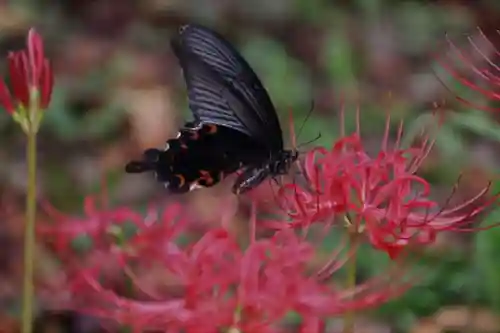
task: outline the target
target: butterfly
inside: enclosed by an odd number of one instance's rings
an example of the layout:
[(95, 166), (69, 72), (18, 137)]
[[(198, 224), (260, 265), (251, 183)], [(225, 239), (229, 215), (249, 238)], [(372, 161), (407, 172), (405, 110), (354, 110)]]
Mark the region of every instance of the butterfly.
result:
[(270, 177), (287, 174), (292, 165), (298, 159), (299, 151), (284, 149), (281, 127), (273, 103), (258, 77), (247, 62), (233, 46), (222, 36), (209, 28), (196, 24), (190, 24), (180, 27), (171, 42), (171, 46), (182, 70), (188, 93), (188, 103), (195, 120), (186, 122), (175, 138), (168, 140), (164, 150), (152, 148), (145, 151), (142, 160), (129, 162), (125, 169), (127, 173), (155, 172), (157, 180), (164, 183), (165, 187), (172, 193), (184, 193), (200, 187), (210, 187), (218, 183), (227, 176), (241, 170), (232, 188), (233, 193), (241, 194), (254, 188)]

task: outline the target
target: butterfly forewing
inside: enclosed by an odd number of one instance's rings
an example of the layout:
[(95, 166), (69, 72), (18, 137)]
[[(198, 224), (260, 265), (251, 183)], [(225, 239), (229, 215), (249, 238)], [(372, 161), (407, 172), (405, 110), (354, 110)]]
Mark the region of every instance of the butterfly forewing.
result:
[[(179, 33), (171, 44), (184, 72), (186, 81), (190, 80), (189, 76), (198, 74), (197, 70), (189, 70), (195, 59), (209, 67), (212, 72), (224, 80), (232, 89), (231, 94), (240, 100), (241, 107), (231, 109), (229, 115), (222, 111), (216, 114), (205, 112), (204, 107), (192, 111), (203, 121), (214, 121), (232, 119), (240, 123), (235, 129), (243, 131), (258, 141), (266, 145), (273, 150), (283, 149), (282, 131), (271, 99), (257, 76), (245, 60), (230, 43), (217, 33), (199, 25), (187, 25), (179, 29)], [(184, 57), (189, 54), (189, 61)]]
[(234, 115), (234, 110), (239, 109), (247, 109), (248, 107), (245, 103), (245, 99), (240, 97), (239, 92), (234, 90), (231, 84), (225, 80), (210, 67), (202, 61), (188, 49), (182, 48), (178, 43), (172, 43), (173, 50), (178, 58), (183, 71), (188, 92), (189, 106), (197, 120), (203, 123), (210, 123), (231, 128), (239, 132), (244, 133), (250, 138), (253, 137), (249, 128), (260, 126), (258, 122), (255, 118), (248, 117), (247, 122), (243, 123)]

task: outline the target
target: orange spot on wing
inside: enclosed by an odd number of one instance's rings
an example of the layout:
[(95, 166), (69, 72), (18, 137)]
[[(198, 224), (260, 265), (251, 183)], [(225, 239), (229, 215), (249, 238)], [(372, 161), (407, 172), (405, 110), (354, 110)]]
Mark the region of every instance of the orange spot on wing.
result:
[(206, 125), (208, 129), (208, 134), (215, 134), (218, 130), (217, 126), (212, 124), (207, 124), (209, 125)]
[(214, 180), (209, 171), (205, 170), (199, 170), (199, 172), (201, 175), (200, 179), (202, 179), (206, 181), (207, 185), (210, 185), (214, 183)]
[(199, 132), (197, 131), (193, 131), (191, 134), (191, 139), (194, 140), (198, 140), (200, 135), (199, 136)]
[(185, 178), (184, 176), (179, 174), (177, 174), (173, 175), (179, 179), (179, 185), (177, 186), (182, 187), (183, 187), (185, 183)]

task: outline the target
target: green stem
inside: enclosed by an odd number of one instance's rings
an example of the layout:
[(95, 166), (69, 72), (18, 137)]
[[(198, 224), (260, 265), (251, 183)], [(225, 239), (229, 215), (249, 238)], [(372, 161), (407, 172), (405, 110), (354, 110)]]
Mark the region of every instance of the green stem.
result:
[(24, 237), (24, 266), (23, 289), (22, 324), (22, 333), (31, 333), (33, 326), (33, 310), (34, 288), (34, 263), (35, 241), (36, 198), (36, 131), (27, 131), (27, 148), (26, 153), (28, 169), (28, 178), (26, 204), (26, 213)]
[[(346, 290), (351, 290), (356, 287), (357, 261), (358, 230), (348, 230), (350, 243), (349, 245), (350, 249), (349, 250), (353, 252), (351, 257), (346, 264), (347, 266), (346, 282), (345, 285)], [(345, 313), (344, 318), (344, 328), (343, 333), (354, 333), (355, 323), (355, 311), (351, 310)]]

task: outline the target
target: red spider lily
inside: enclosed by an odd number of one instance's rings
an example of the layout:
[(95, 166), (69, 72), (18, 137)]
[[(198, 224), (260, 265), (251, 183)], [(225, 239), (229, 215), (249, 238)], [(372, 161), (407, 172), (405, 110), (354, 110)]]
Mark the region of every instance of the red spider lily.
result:
[[(180, 205), (175, 204), (169, 205), (162, 211), (155, 205), (149, 207), (146, 217), (126, 207), (119, 207), (111, 209), (96, 209), (96, 197), (87, 197), (84, 201), (84, 217), (72, 217), (59, 212), (47, 202), (42, 202), (42, 207), (52, 223), (45, 222), (37, 224), (37, 232), (44, 240), (50, 240), (55, 250), (60, 254), (71, 252), (69, 245), (78, 237), (85, 236), (89, 237), (93, 243), (93, 250), (108, 251), (112, 250), (119, 251), (125, 258), (134, 257), (134, 249), (140, 247), (143, 254), (150, 256), (154, 255), (162, 257), (165, 246), (179, 236), (180, 231), (185, 231), (186, 220), (184, 211)], [(129, 247), (121, 249), (116, 238), (119, 228), (128, 222), (132, 222), (139, 232), (128, 242)]]
[[(340, 263), (329, 265), (318, 273), (311, 273), (308, 264), (315, 255), (313, 244), (298, 236), (291, 230), (281, 230), (269, 239), (256, 239), (254, 234), (247, 249), (242, 249), (235, 238), (224, 229), (211, 230), (191, 245), (183, 246), (175, 243), (175, 239), (186, 227), (173, 212), (179, 212), (179, 205), (165, 208), (170, 213), (161, 218), (149, 212), (142, 221), (136, 220), (139, 230), (136, 236), (128, 240), (121, 248), (130, 250), (125, 254), (101, 247), (92, 254), (114, 258), (147, 299), (128, 298), (108, 287), (102, 272), (109, 266), (109, 261), (87, 260), (85, 264), (67, 266), (67, 287), (57, 286), (60, 292), (69, 292), (71, 296), (63, 307), (90, 314), (122, 324), (132, 326), (136, 331), (150, 329), (168, 332), (182, 329), (187, 332), (218, 332), (222, 329), (244, 332), (280, 332), (279, 324), (291, 310), (303, 317), (302, 332), (321, 333), (323, 325), (322, 318), (338, 315), (350, 310), (375, 306), (399, 295), (411, 286), (411, 281), (406, 281), (403, 269), (395, 269), (352, 289), (338, 288), (326, 282), (326, 278), (342, 267), (341, 258), (334, 259)], [(141, 279), (130, 272), (133, 268), (132, 262), (137, 260), (150, 264), (163, 266), (176, 283), (176, 291), (160, 291), (152, 286), (143, 285)], [(105, 219), (134, 219), (140, 214), (121, 208), (116, 211), (106, 210)], [(256, 213), (254, 209), (250, 229), (255, 231)]]
[[(13, 99), (9, 90), (4, 82), (0, 80), (0, 102), (9, 114), (13, 114), (21, 107), (27, 110), (31, 108), (45, 110), (50, 102), (54, 81), (52, 69), (49, 62), (45, 57), (42, 37), (32, 28), (28, 33), (27, 42), (27, 49), (10, 53), (8, 57), (8, 64), (12, 90), (14, 99)], [(34, 91), (37, 95), (36, 105), (32, 105), (33, 101), (33, 96)]]
[[(368, 282), (351, 290), (338, 290), (324, 284), (313, 276), (305, 274), (305, 263), (310, 260), (313, 253), (311, 244), (299, 239), (289, 230), (279, 232), (273, 239), (256, 241), (243, 252), (225, 230), (213, 230), (184, 252), (181, 260), (170, 264), (178, 267), (177, 275), (182, 284), (184, 292), (182, 297), (166, 297), (162, 300), (139, 301), (122, 297), (102, 286), (97, 277), (97, 269), (81, 270), (72, 284), (73, 305), (77, 310), (103, 318), (112, 319), (119, 323), (129, 325), (137, 329), (165, 330), (167, 326), (173, 329), (183, 329), (187, 332), (218, 332), (222, 329), (236, 328), (241, 332), (278, 332), (278, 325), (289, 311), (295, 311), (307, 319), (303, 332), (320, 332), (321, 324), (318, 318), (341, 314), (352, 309), (360, 309), (380, 304), (401, 294), (411, 284), (395, 281), (396, 274), (389, 272), (382, 287), (381, 280)], [(387, 278), (392, 278), (392, 286)]]
[[(415, 174), (433, 146), (433, 141), (426, 138), (420, 146), (407, 149), (400, 148), (400, 141), (402, 133), (402, 122), (400, 126), (395, 148), (388, 149), (389, 117), (388, 117), (381, 151), (373, 158), (365, 150), (361, 141), (359, 126), (356, 133), (341, 138), (335, 143), (330, 151), (324, 148), (317, 148), (307, 154), (304, 166), (305, 174), (309, 182), (309, 189), (293, 184), (285, 185), (280, 191), (280, 203), (289, 214), (292, 220), (289, 224), (280, 223), (271, 225), (276, 228), (303, 227), (316, 222), (329, 222), (336, 217), (341, 216), (353, 231), (365, 233), (373, 246), (388, 253), (391, 258), (395, 258), (409, 244), (428, 244), (433, 242), (438, 232), (448, 230), (460, 230), (497, 198), (487, 200), (486, 204), (476, 205), (487, 195), (489, 187), (484, 188), (477, 196), (456, 207), (439, 208), (438, 204), (429, 198), (430, 186), (425, 179)], [(468, 208), (467, 212), (459, 214)]]
[(62, 253), (70, 250), (69, 246), (71, 242), (79, 236), (89, 235), (92, 239), (97, 239), (109, 225), (112, 221), (105, 218), (106, 212), (97, 210), (94, 197), (87, 197), (84, 201), (83, 208), (85, 216), (81, 218), (69, 217), (58, 211), (51, 205), (47, 202), (42, 203), (43, 210), (48, 216), (52, 223), (44, 221), (36, 225), (37, 232), (41, 239), (50, 239), (56, 251)]
[(325, 332), (326, 326), (325, 321), (319, 318), (310, 316), (312, 317), (306, 317), (304, 318), (300, 328), (300, 333), (318, 333)]
[[(451, 50), (450, 55), (453, 59), (445, 59), (439, 56), (435, 57), (440, 67), (454, 79), (462, 85), (477, 93), (481, 96), (491, 101), (496, 101), (500, 100), (500, 90), (495, 89), (500, 86), (500, 67), (497, 63), (500, 52), (491, 42), (481, 29), (478, 28), (479, 38), (467, 37), (468, 42), (470, 47), (467, 49), (458, 47), (447, 35), (446, 40)], [(463, 97), (457, 95), (449, 89), (446, 83), (438, 76), (438, 78), (444, 85), (453, 94), (456, 99), (470, 107), (486, 111), (498, 111), (500, 108), (495, 108), (483, 105), (479, 105)], [(458, 68), (459, 67), (470, 72), (466, 74)]]

